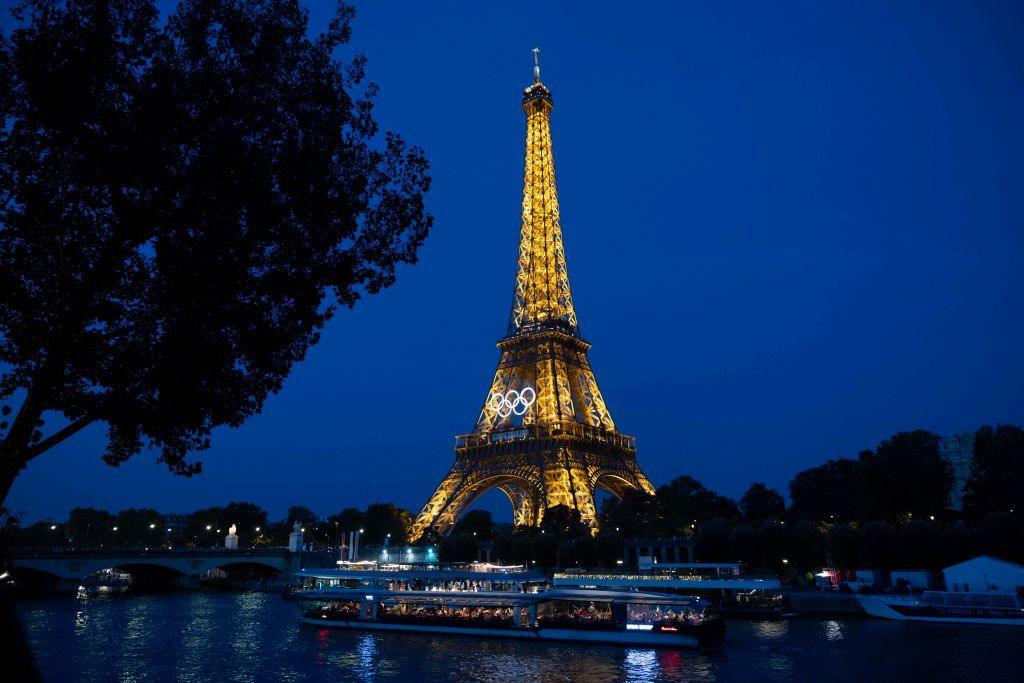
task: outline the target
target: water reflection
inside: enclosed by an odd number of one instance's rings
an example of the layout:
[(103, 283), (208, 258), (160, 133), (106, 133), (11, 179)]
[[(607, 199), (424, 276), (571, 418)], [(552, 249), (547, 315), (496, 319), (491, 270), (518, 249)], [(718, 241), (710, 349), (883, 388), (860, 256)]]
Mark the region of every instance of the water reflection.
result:
[(777, 640), (785, 637), (789, 629), (790, 620), (775, 620), (773, 621), (760, 621), (752, 623), (759, 638), (771, 640)]
[(835, 641), (842, 640), (844, 636), (844, 626), (841, 622), (833, 620), (823, 622), (823, 630), (825, 638), (829, 641)]
[(376, 665), (377, 650), (375, 638), (370, 635), (362, 636), (356, 648), (358, 655), (358, 667), (356, 670), (357, 675), (363, 680), (372, 680)]
[[(712, 650), (686, 650), (625, 648), (417, 634), (348, 632), (307, 626), (300, 623), (297, 605), (270, 595), (199, 592), (147, 596), (127, 596), (78, 602), (70, 598), (28, 601), (16, 603), (40, 669), (48, 681), (111, 681), (115, 680), (306, 681), (385, 680), (427, 683), (434, 681), (739, 681), (939, 679), (949, 670), (970, 671), (976, 680), (1014, 680), (1020, 677), (1014, 661), (1020, 635), (1013, 628), (925, 628), (862, 620), (730, 621), (725, 642)], [(942, 651), (943, 657), (921, 656)]]
[(658, 677), (659, 665), (657, 654), (653, 649), (637, 650), (639, 649), (629, 649), (625, 655), (625, 672), (627, 680), (634, 681), (649, 681), (654, 680)]

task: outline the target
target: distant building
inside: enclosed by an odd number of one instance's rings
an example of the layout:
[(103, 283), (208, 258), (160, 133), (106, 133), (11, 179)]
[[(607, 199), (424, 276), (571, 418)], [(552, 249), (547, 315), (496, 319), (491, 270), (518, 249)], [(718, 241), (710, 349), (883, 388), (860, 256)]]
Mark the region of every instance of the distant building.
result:
[(940, 453), (952, 466), (954, 478), (954, 484), (951, 493), (951, 507), (956, 510), (961, 510), (963, 505), (963, 496), (965, 487), (971, 473), (971, 467), (973, 460), (975, 435), (973, 431), (959, 434), (941, 439), (940, 444)]
[(624, 565), (631, 567), (639, 567), (641, 563), (690, 563), (694, 561), (692, 540), (685, 538), (672, 538), (670, 539), (646, 539), (628, 540), (623, 543), (624, 557)]
[(175, 514), (164, 515), (163, 520), (164, 527), (168, 534), (175, 536), (184, 536), (191, 514)]

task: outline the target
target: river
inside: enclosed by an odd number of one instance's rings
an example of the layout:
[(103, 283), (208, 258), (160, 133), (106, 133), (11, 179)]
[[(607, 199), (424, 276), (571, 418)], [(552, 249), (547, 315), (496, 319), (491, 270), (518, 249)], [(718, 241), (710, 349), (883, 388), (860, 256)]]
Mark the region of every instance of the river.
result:
[(20, 600), (16, 606), (39, 669), (45, 681), (416, 681), (679, 681), (831, 681), (927, 680), (1010, 681), (1024, 679), (1019, 657), (1024, 641), (1024, 628), (902, 623), (853, 618), (839, 619), (799, 618), (787, 621), (730, 621), (725, 642), (711, 650), (695, 651), (533, 643), (493, 639), (333, 631), (299, 623), (299, 605), (272, 594), (203, 591), (83, 599), (59, 597)]

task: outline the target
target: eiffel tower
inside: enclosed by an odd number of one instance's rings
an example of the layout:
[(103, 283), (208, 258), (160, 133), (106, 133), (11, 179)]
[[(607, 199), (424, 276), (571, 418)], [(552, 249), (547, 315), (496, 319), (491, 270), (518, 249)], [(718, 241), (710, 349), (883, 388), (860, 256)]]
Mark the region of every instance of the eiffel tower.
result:
[(583, 522), (597, 531), (594, 491), (599, 488), (619, 497), (628, 488), (653, 493), (653, 488), (636, 463), (635, 439), (617, 431), (588, 361), (589, 343), (582, 338), (571, 296), (556, 193), (550, 126), (553, 99), (550, 90), (541, 83), (537, 53), (534, 49), (534, 83), (524, 91), (522, 105), (527, 121), (527, 133), (521, 234), (513, 302), (507, 334), (497, 345), (502, 353), (488, 393), (472, 433), (456, 436), (456, 462), (423, 508), (410, 531), (410, 540), (416, 540), (429, 530), (446, 536), (462, 513), (485, 491), (498, 488), (510, 498), (515, 526), (538, 525), (547, 507), (564, 505), (577, 509)]

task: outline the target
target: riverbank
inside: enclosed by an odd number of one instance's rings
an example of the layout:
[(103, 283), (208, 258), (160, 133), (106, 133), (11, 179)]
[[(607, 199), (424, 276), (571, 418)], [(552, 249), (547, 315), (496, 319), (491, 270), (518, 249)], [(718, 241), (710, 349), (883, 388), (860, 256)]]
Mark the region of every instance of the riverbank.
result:
[(782, 593), (788, 601), (788, 610), (803, 615), (852, 617), (857, 616), (866, 616), (855, 595), (851, 594), (844, 594), (833, 591), (829, 592), (797, 591), (783, 591)]

